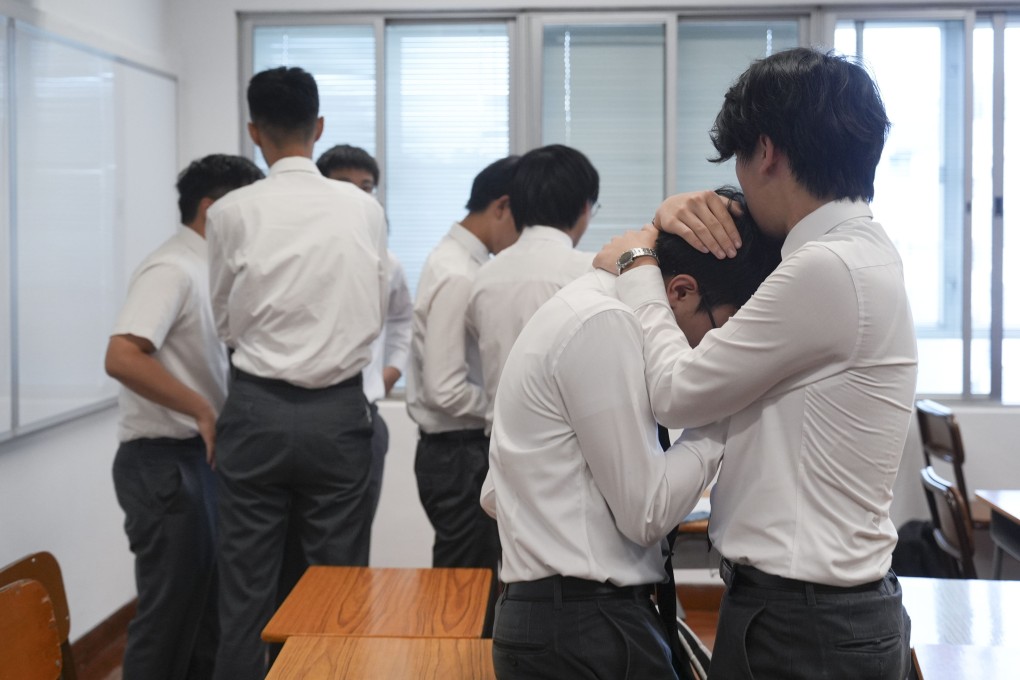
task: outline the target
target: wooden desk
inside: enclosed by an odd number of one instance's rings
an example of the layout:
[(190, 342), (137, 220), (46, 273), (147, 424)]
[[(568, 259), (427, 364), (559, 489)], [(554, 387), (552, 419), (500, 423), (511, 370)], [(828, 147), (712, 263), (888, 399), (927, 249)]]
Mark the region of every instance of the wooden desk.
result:
[(988, 503), (991, 508), (990, 529), (990, 535), (995, 545), (993, 560), (993, 578), (997, 579), (1001, 578), (1002, 558), (1003, 552), (1007, 552), (1015, 559), (1020, 560), (1020, 490), (977, 490), (975, 495)]
[(484, 569), (393, 569), (358, 567), (333, 567), (313, 566), (308, 569), (261, 633), (266, 642), (282, 642), (292, 635), (462, 638), (480, 637), (487, 605), (492, 571)]
[[(1020, 645), (1020, 581), (965, 580), (900, 577), (904, 605), (911, 618), (911, 645), (954, 645), (999, 646)], [(982, 677), (976, 675), (960, 677)]]
[(313, 637), (295, 636), (287, 641), (268, 675), (267, 680), (402, 680), (495, 680), (492, 658), (492, 639), (386, 638), (344, 637)]
[(983, 680), (1016, 680), (1020, 666), (1020, 648), (999, 646), (994, 647), (963, 645), (923, 645), (915, 645), (914, 649), (921, 672), (921, 680), (959, 680), (972, 678)]

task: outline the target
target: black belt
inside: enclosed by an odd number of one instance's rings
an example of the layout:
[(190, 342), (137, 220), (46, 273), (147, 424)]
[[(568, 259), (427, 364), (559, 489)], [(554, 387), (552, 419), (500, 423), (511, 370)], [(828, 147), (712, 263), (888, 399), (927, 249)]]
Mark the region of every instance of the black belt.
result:
[(866, 592), (879, 589), (883, 583), (882, 579), (858, 585), (846, 587), (815, 583), (773, 575), (769, 574), (749, 565), (736, 564), (727, 559), (723, 558), (720, 568), (721, 575), (728, 588), (738, 585), (744, 585), (782, 591), (822, 594), (842, 594)]
[(233, 379), (274, 388), (315, 390), (320, 389), (330, 389), (356, 387), (360, 388), (362, 385), (362, 375), (360, 372), (349, 378), (338, 383), (320, 388), (304, 388), (284, 380), (253, 375), (236, 368), (237, 367), (231, 367), (231, 375)]
[(427, 442), (456, 442), (487, 438), (483, 429), (466, 429), (464, 430), (454, 430), (437, 433), (426, 433), (420, 430), (420, 440)]
[(600, 582), (584, 579), (555, 575), (532, 581), (506, 583), (504, 593), (505, 599), (524, 601), (551, 601), (556, 602), (619, 598), (649, 599), (653, 590), (653, 585), (619, 586), (606, 582)]

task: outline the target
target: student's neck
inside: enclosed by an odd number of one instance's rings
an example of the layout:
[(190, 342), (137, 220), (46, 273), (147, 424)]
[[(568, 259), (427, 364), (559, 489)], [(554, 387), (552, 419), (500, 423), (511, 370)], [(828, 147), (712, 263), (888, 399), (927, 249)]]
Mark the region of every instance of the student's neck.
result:
[(460, 225), (470, 232), (484, 244), (490, 253), (494, 252), (489, 226), (489, 221), (483, 212), (472, 212), (459, 221)]
[(833, 199), (816, 197), (810, 193), (799, 184), (785, 192), (786, 199), (783, 214), (783, 221), (785, 228), (785, 233), (789, 234), (795, 226), (807, 216)]
[(267, 163), (270, 167), (282, 158), (293, 157), (301, 157), (312, 159), (313, 157), (314, 142), (307, 143), (297, 142), (279, 145), (275, 145), (263, 143), (261, 149), (264, 157)]

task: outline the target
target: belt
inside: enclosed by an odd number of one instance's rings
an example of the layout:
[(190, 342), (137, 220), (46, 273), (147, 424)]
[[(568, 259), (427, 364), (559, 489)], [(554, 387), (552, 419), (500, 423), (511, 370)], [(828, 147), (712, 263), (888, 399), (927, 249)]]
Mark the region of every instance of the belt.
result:
[(879, 589), (883, 583), (883, 579), (848, 587), (835, 586), (815, 583), (768, 574), (750, 565), (737, 564), (723, 557), (720, 567), (720, 573), (727, 587), (731, 588), (737, 585), (744, 585), (775, 590), (794, 592), (802, 592), (810, 596), (814, 594), (842, 594), (866, 592)]
[(653, 585), (619, 586), (606, 582), (599, 582), (578, 578), (556, 575), (532, 581), (506, 583), (503, 596), (510, 600), (529, 601), (553, 601), (553, 602), (619, 598), (648, 599), (653, 591)]
[(437, 433), (427, 433), (420, 430), (420, 440), (427, 442), (456, 442), (487, 438), (483, 429), (468, 429), (464, 430), (454, 430)]
[(313, 391), (320, 389), (327, 389), (357, 387), (362, 387), (362, 375), (360, 372), (349, 378), (338, 383), (320, 388), (304, 388), (284, 380), (253, 375), (236, 368), (232, 366), (231, 373), (233, 379), (269, 387), (289, 389), (297, 389)]

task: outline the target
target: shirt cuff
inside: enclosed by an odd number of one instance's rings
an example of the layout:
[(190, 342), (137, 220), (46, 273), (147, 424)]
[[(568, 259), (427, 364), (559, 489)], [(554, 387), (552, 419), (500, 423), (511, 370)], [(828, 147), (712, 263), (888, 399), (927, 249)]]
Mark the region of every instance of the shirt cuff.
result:
[(618, 277), (616, 287), (618, 296), (621, 301), (633, 309), (652, 303), (668, 304), (663, 283), (661, 268), (652, 266), (633, 267)]

